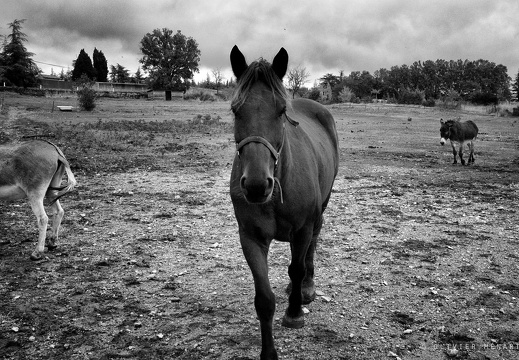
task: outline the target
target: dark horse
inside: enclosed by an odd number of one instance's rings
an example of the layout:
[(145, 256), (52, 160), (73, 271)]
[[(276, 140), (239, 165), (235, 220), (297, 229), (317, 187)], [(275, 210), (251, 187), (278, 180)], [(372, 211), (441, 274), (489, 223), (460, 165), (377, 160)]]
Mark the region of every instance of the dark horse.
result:
[(289, 304), (281, 325), (292, 328), (304, 327), (303, 303), (308, 303), (315, 299), (314, 270), (313, 261), (317, 238), (323, 223), (323, 213), (329, 200), (334, 180), (338, 170), (338, 139), (333, 117), (325, 107), (311, 100), (299, 99), (290, 101), (282, 82), (287, 69), (288, 54), (282, 47), (271, 64), (262, 59), (247, 65), (245, 58), (236, 46), (231, 50), (230, 58), (233, 71), (238, 81), (231, 107), (235, 117), (234, 132), (237, 149), (233, 164), (230, 185), (230, 192), (239, 229), (241, 246), (253, 276), (255, 287), (255, 307), (260, 322), (262, 341), (261, 359), (277, 359), (272, 332), (272, 325), (275, 308), (275, 297), (269, 282), (267, 257), (271, 241), (275, 239), (290, 243), (292, 259), (288, 271), (291, 282), (289, 286)]
[(469, 149), (469, 153), (468, 164), (474, 163), (474, 141), (476, 140), (478, 133), (478, 128), (474, 122), (470, 120), (463, 122), (455, 120), (449, 120), (445, 122), (441, 118), (440, 123), (440, 144), (444, 145), (447, 139), (450, 140), (454, 157), (453, 164), (457, 164), (457, 158), (456, 145), (458, 145), (458, 153), (462, 165), (465, 165), (465, 161), (463, 158), (463, 146), (466, 142)]

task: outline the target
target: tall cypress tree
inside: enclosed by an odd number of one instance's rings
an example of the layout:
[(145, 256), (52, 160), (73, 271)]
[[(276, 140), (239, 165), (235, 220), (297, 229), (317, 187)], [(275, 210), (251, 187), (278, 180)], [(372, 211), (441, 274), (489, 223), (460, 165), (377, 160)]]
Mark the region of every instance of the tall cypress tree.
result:
[(72, 81), (80, 79), (84, 73), (91, 81), (95, 78), (95, 71), (91, 59), (87, 53), (82, 49), (79, 54), (78, 57), (74, 63), (74, 68), (72, 72)]
[(102, 82), (107, 82), (108, 80), (108, 68), (107, 61), (102, 51), (98, 51), (95, 47), (93, 54), (93, 65), (96, 75), (96, 77), (97, 81)]
[(27, 36), (21, 31), (24, 20), (15, 20), (8, 25), (12, 30), (11, 34), (8, 35), (3, 45), (3, 49), (0, 55), (1, 64), (0, 64), (3, 71), (3, 78), (13, 85), (26, 87), (35, 86), (37, 82), (37, 77), (39, 70), (31, 58), (34, 54), (27, 51), (27, 50), (23, 43), (27, 42)]

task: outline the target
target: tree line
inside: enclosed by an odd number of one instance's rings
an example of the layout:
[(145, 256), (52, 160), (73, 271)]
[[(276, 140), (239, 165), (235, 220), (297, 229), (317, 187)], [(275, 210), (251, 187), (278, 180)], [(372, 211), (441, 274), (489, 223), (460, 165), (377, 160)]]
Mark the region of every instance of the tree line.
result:
[[(346, 76), (342, 70), (338, 75), (326, 74), (320, 78), (320, 85), (331, 88), (331, 98), (327, 101), (334, 102), (349, 101), (353, 102), (370, 101), (375, 98), (390, 100), (397, 103), (433, 105), (436, 100), (468, 101), (479, 104), (488, 104), (506, 100), (517, 99), (519, 76), (519, 72), (513, 82), (507, 74), (506, 66), (482, 59), (474, 61), (464, 60), (439, 60), (416, 61), (410, 65), (393, 66), (389, 69), (382, 68), (371, 74), (367, 71), (355, 71)], [(60, 77), (77, 81), (83, 77), (91, 81), (133, 82), (146, 83), (153, 89), (185, 91), (193, 84), (194, 73), (199, 71), (200, 52), (197, 41), (182, 34), (180, 30), (175, 33), (168, 28), (154, 30), (144, 35), (139, 44), (142, 56), (139, 60), (146, 77), (139, 67), (133, 76), (124, 66), (119, 64), (108, 66), (107, 60), (102, 51), (95, 48), (91, 59), (84, 49), (80, 50), (78, 57), (72, 62), (74, 69), (67, 74), (62, 73)], [(23, 87), (35, 86), (40, 71), (31, 58), (34, 54), (28, 52), (24, 44), (28, 37), (21, 31), (24, 20), (16, 20), (9, 24), (11, 33), (5, 37), (0, 54), (0, 80), (12, 85)], [(288, 88), (295, 94), (319, 100), (320, 92), (318, 87), (309, 90), (302, 87), (309, 76), (304, 67), (298, 66), (288, 70)], [(223, 79), (219, 70), (213, 70), (216, 90), (220, 88)], [(228, 86), (234, 85), (232, 79)], [(509, 90), (512, 83), (513, 93)], [(208, 77), (207, 86), (210, 82)]]
[[(321, 83), (328, 84), (332, 90), (332, 101), (357, 101), (370, 100), (374, 98), (383, 99), (389, 99), (399, 103), (433, 105), (436, 100), (448, 99), (455, 101), (463, 100), (479, 104), (488, 104), (511, 100), (512, 96), (510, 85), (511, 80), (507, 73), (507, 67), (503, 65), (484, 60), (471, 61), (467, 60), (448, 61), (439, 59), (435, 61), (429, 60), (423, 62), (417, 61), (410, 65), (393, 66), (389, 70), (384, 68), (375, 71), (373, 75), (366, 71), (355, 71), (346, 76), (342, 72), (338, 75), (326, 74), (320, 79)], [(517, 87), (517, 80), (514, 86)]]

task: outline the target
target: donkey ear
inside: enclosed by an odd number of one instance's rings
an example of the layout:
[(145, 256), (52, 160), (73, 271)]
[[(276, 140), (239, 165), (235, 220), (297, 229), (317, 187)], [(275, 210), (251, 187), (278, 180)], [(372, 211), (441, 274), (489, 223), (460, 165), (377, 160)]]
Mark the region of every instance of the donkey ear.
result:
[(245, 59), (244, 55), (241, 52), (236, 45), (232, 48), (230, 55), (231, 66), (234, 74), (238, 80), (241, 76), (246, 70), (248, 66)]
[(442, 117), (440, 120), (441, 125), (442, 124), (444, 124), (444, 121)]
[(285, 76), (287, 70), (288, 62), (288, 55), (287, 51), (283, 48), (281, 48), (277, 55), (273, 58), (272, 68), (278, 77), (281, 79)]

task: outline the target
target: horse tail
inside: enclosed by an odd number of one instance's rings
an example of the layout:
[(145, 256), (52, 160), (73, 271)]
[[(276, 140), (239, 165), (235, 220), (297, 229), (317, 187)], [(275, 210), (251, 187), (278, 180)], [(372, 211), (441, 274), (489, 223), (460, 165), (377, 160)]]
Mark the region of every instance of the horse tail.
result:
[(51, 142), (46, 140), (42, 140), (53, 146), (56, 150), (58, 154), (58, 167), (55, 173), (59, 172), (60, 167), (64, 167), (67, 177), (67, 184), (59, 187), (55, 187), (49, 186), (48, 190), (59, 190), (55, 195), (54, 199), (50, 202), (50, 206), (51, 205), (68, 192), (72, 191), (77, 184), (77, 182), (71, 170), (70, 164), (61, 150), (58, 146)]

